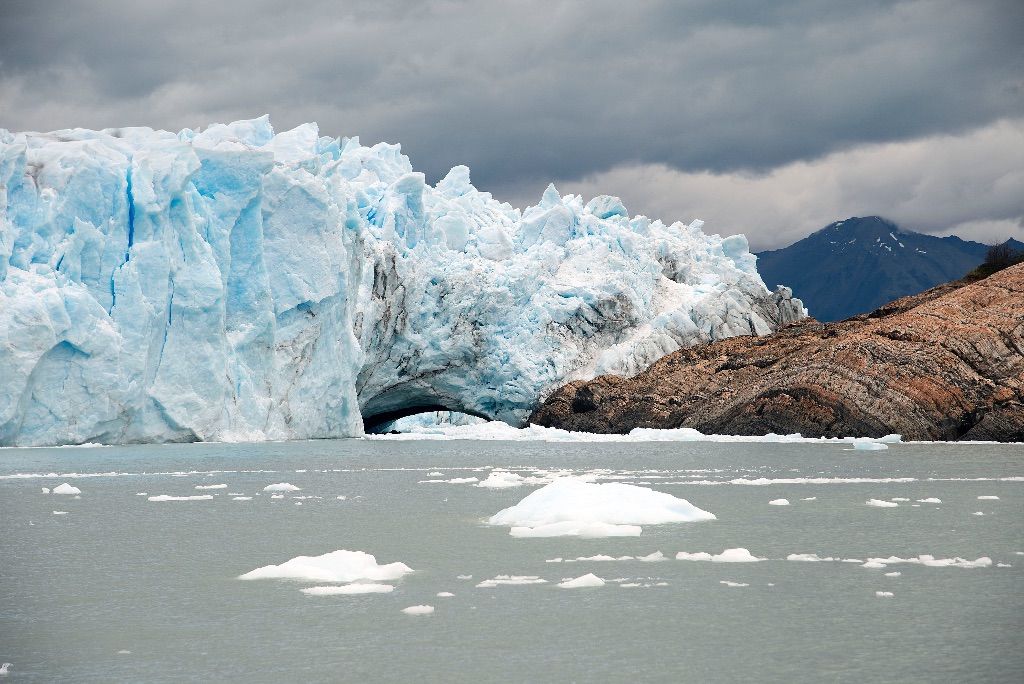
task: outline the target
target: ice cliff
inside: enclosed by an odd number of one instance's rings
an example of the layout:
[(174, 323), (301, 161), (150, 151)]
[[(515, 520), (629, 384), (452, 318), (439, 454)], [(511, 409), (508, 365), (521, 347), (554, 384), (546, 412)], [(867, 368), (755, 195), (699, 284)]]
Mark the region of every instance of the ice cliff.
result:
[(804, 314), (801, 304), (784, 287), (772, 294), (764, 287), (744, 238), (705, 235), (698, 220), (688, 226), (629, 217), (617, 198), (602, 196), (589, 201), (548, 188), (538, 205), (521, 212), (472, 187), (466, 167), (456, 167), (432, 188), (394, 145), (361, 146), (357, 139), (320, 137), (314, 123), (276, 135), (266, 117), (177, 133), (139, 128), (13, 134), (0, 129), (0, 445), (310, 438), (360, 435), (365, 418), (433, 405), (521, 424), (546, 394), (570, 380), (608, 373), (632, 375), (679, 346), (771, 330)]

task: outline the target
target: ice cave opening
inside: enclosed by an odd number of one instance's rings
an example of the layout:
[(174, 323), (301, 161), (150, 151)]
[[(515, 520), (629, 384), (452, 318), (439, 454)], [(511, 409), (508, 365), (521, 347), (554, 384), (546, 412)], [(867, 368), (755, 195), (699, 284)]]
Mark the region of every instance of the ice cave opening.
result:
[(490, 421), (490, 417), (462, 408), (454, 410), (440, 404), (405, 406), (363, 417), (364, 431), (368, 434), (382, 434), (394, 432), (406, 432), (418, 427), (428, 427), (440, 425), (466, 425)]

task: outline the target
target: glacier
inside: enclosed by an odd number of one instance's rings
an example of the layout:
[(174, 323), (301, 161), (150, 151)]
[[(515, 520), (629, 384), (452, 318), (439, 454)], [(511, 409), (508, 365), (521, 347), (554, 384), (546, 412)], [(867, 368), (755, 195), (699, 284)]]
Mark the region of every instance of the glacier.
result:
[(737, 335), (766, 334), (807, 314), (788, 288), (767, 291), (743, 236), (705, 235), (700, 222), (668, 224), (629, 214), (616, 197), (583, 198), (548, 187), (538, 205), (520, 211), (473, 187), (467, 167), (457, 166), (432, 188), (394, 144), (361, 145), (358, 138), (323, 138), (314, 123), (276, 134), (267, 117), (175, 133), (144, 128), (15, 133), (0, 129), (0, 445), (276, 440), (360, 436), (366, 426), (425, 409), (452, 410), (520, 426), (543, 397), (565, 382), (606, 373), (632, 375), (679, 347)]

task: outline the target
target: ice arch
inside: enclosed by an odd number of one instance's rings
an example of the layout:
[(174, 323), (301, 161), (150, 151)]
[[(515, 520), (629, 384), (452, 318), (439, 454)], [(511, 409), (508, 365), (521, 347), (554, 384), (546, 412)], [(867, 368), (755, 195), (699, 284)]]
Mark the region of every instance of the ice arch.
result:
[(140, 128), (13, 134), (0, 129), (0, 445), (44, 445), (98, 441), (113, 443), (183, 440), (259, 440), (357, 436), (379, 415), (437, 405), (519, 425), (546, 394), (569, 380), (605, 373), (633, 374), (680, 346), (736, 335), (767, 333), (806, 314), (787, 289), (766, 290), (744, 238), (704, 234), (700, 222), (667, 224), (629, 215), (617, 198), (562, 196), (550, 185), (537, 205), (520, 211), (472, 187), (466, 167), (457, 167), (432, 188), (394, 145), (361, 146), (358, 139), (321, 138), (314, 123), (275, 135), (267, 117), (177, 133)]

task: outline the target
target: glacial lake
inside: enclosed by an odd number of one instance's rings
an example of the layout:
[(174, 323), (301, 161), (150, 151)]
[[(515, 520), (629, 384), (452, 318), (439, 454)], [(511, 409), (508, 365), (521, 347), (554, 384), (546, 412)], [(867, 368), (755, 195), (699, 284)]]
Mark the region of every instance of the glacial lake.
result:
[[(12, 662), (8, 682), (823, 682), (1018, 682), (1024, 680), (1024, 445), (894, 444), (884, 451), (858, 451), (845, 444), (806, 443), (411, 441), (387, 438), (262, 444), (205, 444), (47, 449), (0, 449), (0, 660)], [(557, 474), (633, 484), (672, 494), (716, 515), (718, 520), (645, 526), (639, 537), (579, 538), (519, 538), (485, 520), (539, 488), (536, 483), (496, 490), (477, 486), (495, 467), (538, 480)], [(380, 564), (403, 562), (415, 571), (393, 582), (391, 593), (313, 596), (301, 592), (318, 582), (272, 579), (241, 581), (237, 577), (256, 568), (341, 549), (371, 553)], [(735, 563), (675, 559), (678, 552), (715, 554), (741, 547), (765, 561)], [(606, 581), (601, 587), (560, 589), (559, 582), (591, 573)], [(498, 576), (532, 577), (545, 582), (492, 586)], [(65, 482), (81, 490), (80, 495), (43, 494)], [(284, 481), (301, 489), (274, 495), (263, 488)], [(211, 496), (200, 500), (150, 501), (159, 496)], [(406, 615), (403, 608), (432, 605), (428, 615)], [(785, 560), (794, 553), (836, 560)], [(889, 559), (879, 567), (863, 567), (869, 558)], [(636, 560), (661, 551), (664, 561)], [(600, 555), (625, 560), (575, 560)]]

